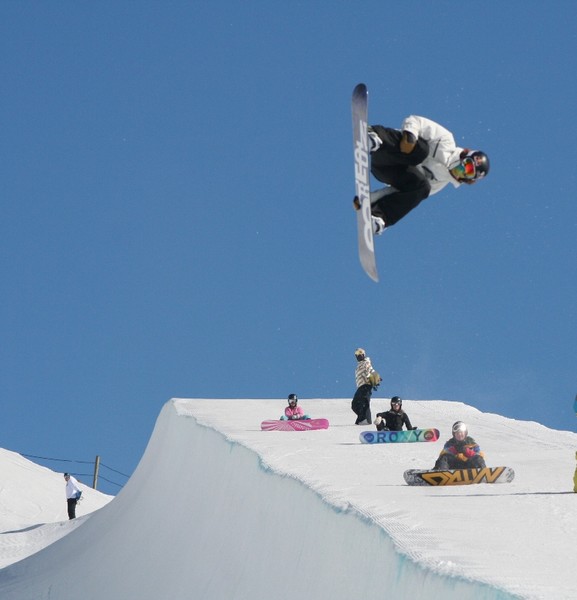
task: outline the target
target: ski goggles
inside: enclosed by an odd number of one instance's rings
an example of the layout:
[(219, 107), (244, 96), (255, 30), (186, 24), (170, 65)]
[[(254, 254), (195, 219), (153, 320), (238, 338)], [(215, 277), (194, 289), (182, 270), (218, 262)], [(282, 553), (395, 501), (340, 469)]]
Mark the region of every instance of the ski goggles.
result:
[(477, 175), (475, 163), (473, 157), (467, 157), (462, 159), (460, 163), (457, 168), (460, 172), (460, 176), (464, 179), (472, 180), (476, 179)]

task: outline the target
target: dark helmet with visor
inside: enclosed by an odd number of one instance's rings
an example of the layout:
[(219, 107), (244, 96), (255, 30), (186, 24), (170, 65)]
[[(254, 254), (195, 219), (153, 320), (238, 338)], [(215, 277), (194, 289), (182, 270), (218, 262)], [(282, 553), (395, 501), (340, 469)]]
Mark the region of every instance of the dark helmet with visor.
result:
[(486, 176), (489, 172), (490, 168), (490, 162), (488, 157), (484, 152), (476, 150), (475, 151), (465, 150), (461, 155), (460, 162), (450, 169), (452, 174), (457, 180), (471, 183)]

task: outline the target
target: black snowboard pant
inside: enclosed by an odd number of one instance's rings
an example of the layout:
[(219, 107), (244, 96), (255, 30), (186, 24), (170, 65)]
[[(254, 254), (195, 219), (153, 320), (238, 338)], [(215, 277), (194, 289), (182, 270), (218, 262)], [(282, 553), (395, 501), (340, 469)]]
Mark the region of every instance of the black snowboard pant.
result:
[(372, 205), (372, 215), (382, 217), (388, 227), (394, 224), (419, 205), (421, 201), (429, 196), (431, 188), (427, 177), (415, 167), (421, 163), (427, 158), (429, 151), (428, 141), (419, 138), (414, 149), (410, 154), (401, 153), (400, 144), (403, 135), (400, 131), (375, 124), (372, 128), (383, 142), (379, 149), (371, 154), (371, 172), (376, 179), (393, 187), (398, 190), (385, 196)]
[(358, 387), (353, 398), (351, 406), (352, 410), (358, 416), (354, 424), (359, 424), (366, 419), (370, 424), (372, 421), (370, 403), (372, 392), (372, 386), (369, 384), (365, 384)]
[(486, 466), (484, 459), (478, 455), (473, 457), (466, 461), (463, 461), (450, 454), (444, 454), (437, 459), (433, 470), (465, 469), (472, 468), (476, 468), (480, 469)]
[(76, 518), (75, 510), (76, 512), (77, 499), (75, 498), (70, 498), (68, 499), (67, 500), (67, 505), (69, 521)]

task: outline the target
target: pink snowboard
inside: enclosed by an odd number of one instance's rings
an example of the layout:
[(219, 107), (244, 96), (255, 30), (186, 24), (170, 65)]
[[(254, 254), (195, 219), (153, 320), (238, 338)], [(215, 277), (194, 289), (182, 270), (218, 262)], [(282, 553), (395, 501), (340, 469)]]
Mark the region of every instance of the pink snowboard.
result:
[(327, 429), (329, 426), (329, 421), (326, 419), (302, 419), (300, 420), (269, 420), (261, 422), (261, 429), (267, 431), (303, 431), (310, 430)]

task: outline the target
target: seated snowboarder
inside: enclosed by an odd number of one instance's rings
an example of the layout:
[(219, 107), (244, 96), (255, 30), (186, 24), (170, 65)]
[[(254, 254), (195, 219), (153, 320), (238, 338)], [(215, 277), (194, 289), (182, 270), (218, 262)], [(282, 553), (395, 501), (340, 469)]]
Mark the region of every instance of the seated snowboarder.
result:
[(458, 188), (462, 183), (471, 185), (489, 173), (489, 160), (485, 152), (458, 147), (451, 132), (442, 126), (431, 120), (420, 116), (412, 115), (403, 120), (401, 130), (375, 125), (369, 128), (369, 141), (371, 156), (371, 174), (380, 181), (389, 185), (385, 188), (371, 193), (371, 199), (373, 230), (376, 235), (382, 234), (386, 227), (392, 226), (420, 204), (425, 199), (441, 190), (449, 183)]
[(475, 440), (468, 435), (468, 429), (465, 423), (458, 421), (453, 424), (452, 429), (453, 437), (446, 442), (437, 460), (433, 469), (438, 470), (477, 468), (481, 469), (486, 467), (484, 456)]
[(297, 406), (298, 402), (298, 398), (296, 394), (292, 393), (288, 397), (288, 405), (285, 409), (285, 414), (281, 416), (281, 420), (291, 420), (310, 419), (310, 416), (306, 415), (302, 407)]
[(418, 428), (412, 426), (409, 417), (402, 409), (402, 399), (397, 396), (391, 397), (390, 406), (390, 410), (377, 414), (374, 423), (378, 431), (388, 430), (393, 431), (401, 431), (404, 424), (408, 430), (414, 430)]

